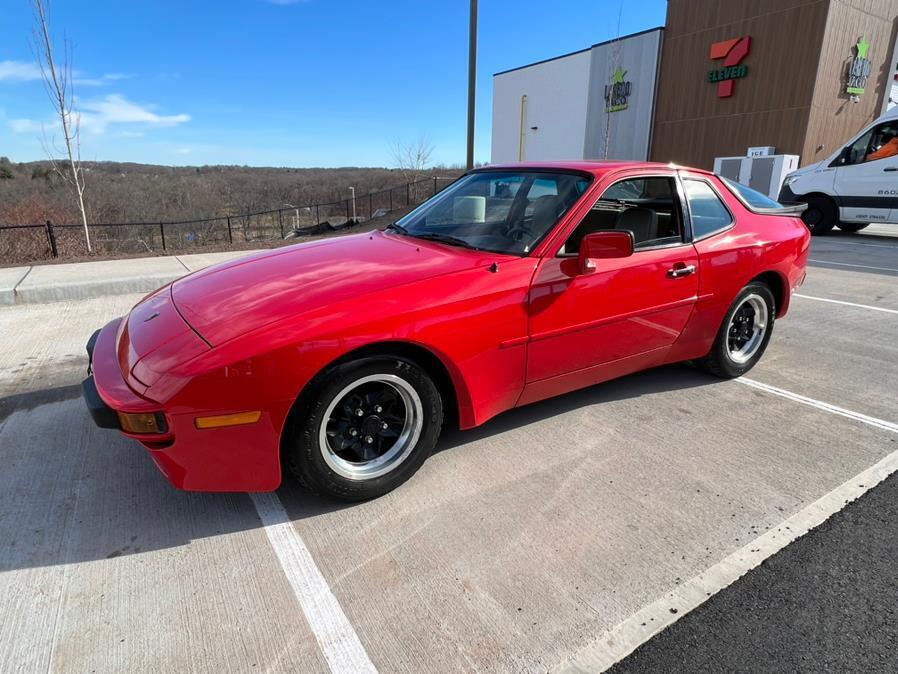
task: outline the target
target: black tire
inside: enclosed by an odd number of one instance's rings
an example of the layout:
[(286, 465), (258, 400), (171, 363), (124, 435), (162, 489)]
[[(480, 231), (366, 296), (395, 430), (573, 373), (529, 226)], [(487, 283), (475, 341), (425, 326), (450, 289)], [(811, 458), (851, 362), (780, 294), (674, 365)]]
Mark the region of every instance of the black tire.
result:
[(840, 223), (836, 226), (842, 231), (848, 233), (855, 233), (864, 229), (869, 226), (870, 223)]
[[(438, 389), (427, 372), (416, 363), (406, 358), (389, 356), (374, 356), (343, 363), (328, 369), (315, 377), (301, 397), (289, 419), (284, 448), (284, 459), (288, 467), (304, 488), (316, 494), (325, 494), (345, 500), (359, 501), (378, 497), (394, 489), (411, 477), (431, 454), (441, 430), (444, 416), (442, 399)], [(333, 467), (333, 462), (347, 463), (321, 444), (321, 434), (330, 432), (325, 415), (332, 403), (336, 405), (359, 388), (354, 388), (339, 400), (335, 400), (344, 390), (364, 378), (381, 376), (400, 378), (400, 389), (407, 384), (419, 397), (421, 426), (415, 442), (410, 442), (404, 457), (384, 474), (370, 477), (350, 478), (336, 471), (346, 469), (345, 465)], [(330, 417), (339, 416), (343, 406), (332, 411)], [(374, 415), (361, 418), (359, 424), (367, 422)], [(371, 385), (382, 384), (376, 380)]]
[[(742, 289), (732, 304), (723, 321), (710, 351), (705, 357), (696, 361), (698, 367), (716, 376), (723, 378), (735, 378), (743, 375), (754, 367), (765, 351), (773, 331), (776, 310), (774, 297), (769, 287), (761, 282), (751, 282)], [(734, 316), (749, 300), (753, 304), (758, 297), (766, 306), (766, 326), (757, 346), (750, 358), (741, 362), (736, 360), (731, 352), (731, 344), (732, 330), (739, 328), (732, 325)]]
[(823, 196), (810, 196), (805, 199), (808, 206), (801, 216), (803, 221), (808, 228), (812, 235), (824, 235), (830, 232), (838, 223), (839, 212), (837, 206), (829, 197)]

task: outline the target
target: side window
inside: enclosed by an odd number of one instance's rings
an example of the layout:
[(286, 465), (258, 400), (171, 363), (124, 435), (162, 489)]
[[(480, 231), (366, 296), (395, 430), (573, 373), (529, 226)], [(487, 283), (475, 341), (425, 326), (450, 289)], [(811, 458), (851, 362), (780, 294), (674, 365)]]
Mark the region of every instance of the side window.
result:
[(892, 157), (898, 155), (898, 122), (886, 122), (875, 127), (866, 132), (853, 143), (845, 148), (835, 164), (844, 166), (855, 165)]
[(609, 187), (596, 202), (565, 243), (560, 253), (566, 255), (578, 254), (581, 239), (587, 234), (600, 230), (619, 229), (629, 230), (633, 233), (636, 250), (659, 245), (679, 243), (683, 241), (683, 226), (680, 206), (673, 178), (665, 177), (648, 177), (621, 181)]
[(865, 161), (874, 161), (891, 157), (898, 155), (898, 122), (889, 122), (876, 127), (873, 132), (868, 152)]
[(705, 181), (684, 178), (683, 182), (689, 209), (694, 239), (701, 239), (728, 228), (733, 222), (731, 215), (711, 186)]
[(850, 165), (862, 163), (865, 159), (872, 135), (873, 131), (870, 130), (844, 149), (840, 164), (843, 165)]

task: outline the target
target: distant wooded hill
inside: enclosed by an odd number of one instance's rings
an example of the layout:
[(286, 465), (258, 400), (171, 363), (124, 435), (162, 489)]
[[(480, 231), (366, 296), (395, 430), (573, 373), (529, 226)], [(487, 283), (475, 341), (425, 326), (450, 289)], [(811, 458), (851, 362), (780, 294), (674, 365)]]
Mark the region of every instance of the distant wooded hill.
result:
[[(90, 223), (103, 223), (172, 221), (241, 214), (269, 209), (329, 202), (349, 198), (351, 185), (359, 199), (369, 193), (434, 175), (458, 175), (461, 169), (441, 167), (419, 172), (382, 168), (260, 168), (241, 166), (174, 167), (133, 163), (99, 162), (83, 162), (86, 179), (85, 199)], [(75, 223), (80, 221), (71, 193), (61, 179), (55, 175), (49, 161), (16, 163), (0, 156), (0, 224)]]

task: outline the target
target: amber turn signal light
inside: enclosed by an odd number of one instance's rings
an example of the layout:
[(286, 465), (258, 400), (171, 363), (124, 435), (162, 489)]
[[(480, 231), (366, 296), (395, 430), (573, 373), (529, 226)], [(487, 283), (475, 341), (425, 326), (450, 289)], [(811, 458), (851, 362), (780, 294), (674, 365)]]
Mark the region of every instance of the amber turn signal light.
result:
[(160, 413), (145, 413), (135, 414), (120, 412), (117, 413), (122, 430), (129, 433), (140, 434), (159, 434), (164, 433), (168, 430), (166, 421), (164, 415)]
[(240, 425), (250, 424), (258, 422), (261, 417), (262, 411), (249, 411), (240, 413), (203, 417), (197, 417), (195, 420), (195, 425), (197, 429), (209, 429)]

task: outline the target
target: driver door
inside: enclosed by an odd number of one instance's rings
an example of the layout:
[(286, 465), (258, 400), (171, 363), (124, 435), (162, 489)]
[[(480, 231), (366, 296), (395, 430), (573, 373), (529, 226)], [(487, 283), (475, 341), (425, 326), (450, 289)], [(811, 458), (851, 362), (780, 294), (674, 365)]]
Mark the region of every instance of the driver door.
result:
[[(521, 400), (522, 404), (635, 371), (662, 361), (673, 342), (678, 338), (692, 312), (698, 289), (698, 255), (685, 235), (684, 216), (675, 179), (673, 174), (620, 180), (608, 188), (554, 256), (544, 258), (533, 280), (529, 301), (530, 337), (527, 365), (527, 385)], [(634, 233), (635, 246), (633, 256), (600, 260), (594, 273), (580, 274), (577, 256), (580, 240), (585, 234), (604, 229), (627, 229)]]

